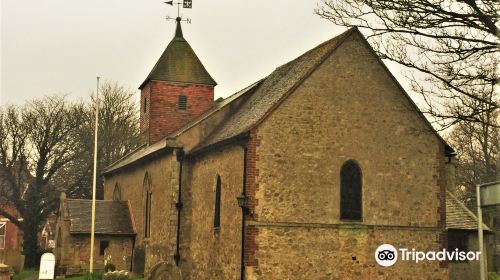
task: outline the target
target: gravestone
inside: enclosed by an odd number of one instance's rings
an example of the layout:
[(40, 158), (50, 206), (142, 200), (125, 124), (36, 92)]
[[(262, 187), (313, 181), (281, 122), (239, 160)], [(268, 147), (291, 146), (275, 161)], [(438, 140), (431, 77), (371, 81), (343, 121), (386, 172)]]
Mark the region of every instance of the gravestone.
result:
[(149, 275), (148, 279), (153, 280), (181, 280), (182, 278), (181, 273), (178, 267), (167, 262), (160, 262), (153, 266)]
[(139, 246), (133, 249), (133, 263), (132, 268), (134, 273), (138, 275), (142, 275), (144, 274), (145, 260), (145, 251), (143, 247)]
[(54, 279), (55, 259), (55, 258), (54, 254), (50, 253), (44, 253), (41, 258), (40, 265), (39, 275), (39, 279)]

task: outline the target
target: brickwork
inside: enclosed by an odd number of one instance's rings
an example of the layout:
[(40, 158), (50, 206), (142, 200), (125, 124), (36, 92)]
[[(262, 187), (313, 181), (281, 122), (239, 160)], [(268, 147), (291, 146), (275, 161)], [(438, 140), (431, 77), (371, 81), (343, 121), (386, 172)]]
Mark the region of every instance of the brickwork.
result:
[[(186, 124), (191, 120), (199, 116), (205, 112), (212, 106), (214, 98), (214, 87), (210, 85), (192, 84), (158, 81), (151, 81), (142, 89), (141, 96), (142, 100), (141, 104), (141, 131), (149, 133), (149, 144), (159, 141)], [(187, 96), (187, 106), (186, 110), (177, 108), (180, 95)], [(148, 107), (144, 111), (144, 103)]]
[[(248, 206), (251, 212), (246, 215), (247, 221), (257, 221), (259, 216), (256, 210), (258, 204), (258, 200), (257, 194), (259, 190), (259, 184), (257, 180), (259, 173), (257, 166), (257, 164), (259, 157), (257, 153), (257, 149), (260, 144), (260, 140), (257, 129), (253, 129), (250, 134), (247, 145), (247, 155), (246, 185), (246, 194), (248, 198)], [(258, 267), (258, 261), (255, 256), (258, 249), (258, 244), (257, 237), (259, 233), (259, 229), (252, 226), (247, 226), (245, 230), (245, 249), (244, 256), (245, 266), (253, 270)]]
[(140, 114), (140, 133), (143, 134), (148, 134), (150, 122), (150, 101), (151, 103), (150, 93), (151, 83), (147, 83), (141, 90)]
[[(447, 242), (446, 217), (446, 189), (450, 187), (449, 176), (449, 169), (452, 168), (451, 164), (444, 159), (445, 163), (437, 165), (437, 171), (438, 175), (437, 179), (437, 183), (439, 187), (439, 192), (437, 195), (438, 205), (438, 225), (442, 230), (439, 236), (439, 242), (441, 248), (447, 248)], [(437, 155), (437, 162), (443, 161), (444, 146), (440, 146), (440, 151)], [(440, 262), (440, 267), (445, 268), (449, 265), (447, 261)]]

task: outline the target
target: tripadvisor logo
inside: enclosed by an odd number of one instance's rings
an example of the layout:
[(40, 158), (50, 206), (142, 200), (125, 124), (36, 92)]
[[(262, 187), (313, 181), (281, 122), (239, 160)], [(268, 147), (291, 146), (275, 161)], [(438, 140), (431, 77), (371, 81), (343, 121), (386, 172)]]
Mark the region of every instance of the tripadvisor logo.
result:
[(409, 261), (417, 263), (425, 260), (430, 261), (479, 261), (481, 252), (467, 251), (460, 251), (457, 249), (450, 251), (443, 249), (440, 251), (418, 251), (414, 249), (401, 248), (397, 249), (390, 244), (383, 244), (378, 247), (375, 252), (375, 259), (380, 266), (387, 267), (394, 265), (398, 259), (398, 254), (401, 261)]
[(375, 259), (379, 265), (386, 267), (391, 266), (397, 261), (398, 257), (398, 253), (395, 247), (389, 244), (384, 244), (379, 246), (375, 252)]

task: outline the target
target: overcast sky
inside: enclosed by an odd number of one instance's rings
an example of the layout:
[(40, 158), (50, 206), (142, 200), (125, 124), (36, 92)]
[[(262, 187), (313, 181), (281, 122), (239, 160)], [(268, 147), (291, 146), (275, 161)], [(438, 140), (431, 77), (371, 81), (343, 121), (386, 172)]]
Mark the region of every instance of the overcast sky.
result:
[[(135, 91), (145, 78), (173, 36), (175, 27), (175, 21), (166, 22), (165, 16), (177, 16), (177, 9), (157, 0), (1, 0), (1, 81), (0, 104), (21, 104), (30, 99), (54, 93), (67, 94), (71, 99), (88, 98), (90, 92), (95, 88), (96, 76), (100, 76), (107, 80), (115, 81)], [(181, 10), (182, 16), (193, 19), (191, 24), (183, 24), (184, 36), (189, 42), (208, 71), (218, 83), (215, 93), (217, 97), (225, 97), (267, 75), (278, 66), (287, 62), (319, 44), (341, 33), (345, 28), (335, 26), (328, 21), (320, 18), (312, 13), (317, 3), (313, 0), (252, 0), (193, 0), (193, 9)]]

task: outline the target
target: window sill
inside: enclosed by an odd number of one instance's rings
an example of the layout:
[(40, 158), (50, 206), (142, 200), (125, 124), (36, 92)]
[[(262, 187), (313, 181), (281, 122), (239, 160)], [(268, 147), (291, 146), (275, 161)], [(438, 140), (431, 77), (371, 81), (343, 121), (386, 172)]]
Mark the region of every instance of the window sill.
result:
[(363, 220), (353, 220), (345, 219), (341, 219), (340, 218), (339, 223), (344, 224), (362, 224), (363, 222)]

